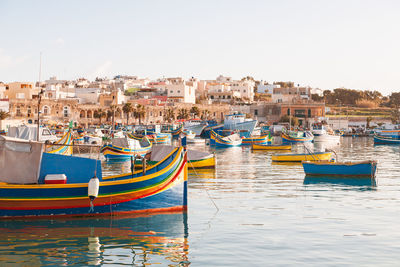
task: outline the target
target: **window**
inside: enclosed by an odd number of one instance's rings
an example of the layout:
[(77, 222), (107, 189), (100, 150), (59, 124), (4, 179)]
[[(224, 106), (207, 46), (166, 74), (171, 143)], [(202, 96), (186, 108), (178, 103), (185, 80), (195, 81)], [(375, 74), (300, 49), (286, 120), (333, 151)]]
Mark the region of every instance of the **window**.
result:
[(32, 113), (31, 108), (31, 106), (28, 106), (27, 109), (27, 116), (30, 117), (33, 115), (30, 113)]
[(308, 117), (311, 117), (311, 109), (308, 109)]
[(173, 93), (173, 90), (170, 90), (170, 93)]
[(244, 93), (246, 93), (246, 90), (243, 90)]
[(159, 116), (162, 116), (162, 112), (160, 110)]
[(211, 94), (210, 99), (214, 99), (214, 96), (212, 95)]
[(43, 113), (44, 115), (48, 115), (49, 113), (49, 107), (48, 106), (44, 106), (43, 109)]
[(64, 117), (69, 117), (69, 109), (66, 105), (63, 110), (63, 113)]
[(180, 93), (180, 90), (178, 90), (177, 93)]
[(291, 113), (289, 108), (288, 110), (287, 108), (287, 115), (290, 116), (290, 112)]
[(258, 109), (254, 110), (254, 115), (257, 116), (258, 114), (258, 110), (256, 110)]
[(22, 116), (21, 111), (19, 106), (17, 106), (16, 109), (16, 116)]

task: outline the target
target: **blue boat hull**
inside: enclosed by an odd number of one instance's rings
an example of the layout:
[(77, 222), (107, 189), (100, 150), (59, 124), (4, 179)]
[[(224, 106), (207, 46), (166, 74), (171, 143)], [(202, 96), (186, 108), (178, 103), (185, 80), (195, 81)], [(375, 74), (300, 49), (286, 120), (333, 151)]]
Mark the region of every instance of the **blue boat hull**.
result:
[(366, 177), (374, 177), (376, 170), (377, 166), (376, 162), (370, 161), (372, 162), (352, 163), (336, 163), (304, 162), (302, 163), (304, 170), (305, 174), (309, 176), (352, 176), (357, 177), (355, 176)]
[(383, 144), (400, 145), (400, 139), (392, 139), (387, 137), (375, 136), (374, 137), (374, 144)]

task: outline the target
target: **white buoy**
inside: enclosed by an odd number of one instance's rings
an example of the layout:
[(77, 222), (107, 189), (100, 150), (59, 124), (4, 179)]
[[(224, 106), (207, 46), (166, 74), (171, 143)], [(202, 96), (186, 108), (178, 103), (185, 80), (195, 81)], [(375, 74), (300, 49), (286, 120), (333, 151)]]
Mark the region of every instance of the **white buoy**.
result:
[(98, 196), (99, 188), (99, 180), (96, 176), (92, 178), (91, 178), (88, 184), (88, 195), (91, 200), (93, 200)]

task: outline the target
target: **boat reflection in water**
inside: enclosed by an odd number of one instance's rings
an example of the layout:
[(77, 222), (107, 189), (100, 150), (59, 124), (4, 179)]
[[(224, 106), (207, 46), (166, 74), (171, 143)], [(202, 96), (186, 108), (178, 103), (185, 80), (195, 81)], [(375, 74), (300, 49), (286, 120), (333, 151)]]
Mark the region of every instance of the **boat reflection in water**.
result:
[(82, 266), (93, 265), (113, 264), (146, 265), (150, 264), (189, 266), (187, 238), (188, 234), (187, 221), (187, 213), (161, 213), (138, 217), (130, 216), (106, 217), (94, 219), (76, 218), (50, 220), (6, 220), (0, 221), (0, 266), (10, 265), (39, 266), (45, 266), (78, 265)]
[(350, 186), (367, 187), (374, 188), (377, 186), (375, 178), (367, 177), (349, 177), (327, 176), (305, 176), (303, 184), (305, 185), (320, 184), (342, 185), (346, 186)]

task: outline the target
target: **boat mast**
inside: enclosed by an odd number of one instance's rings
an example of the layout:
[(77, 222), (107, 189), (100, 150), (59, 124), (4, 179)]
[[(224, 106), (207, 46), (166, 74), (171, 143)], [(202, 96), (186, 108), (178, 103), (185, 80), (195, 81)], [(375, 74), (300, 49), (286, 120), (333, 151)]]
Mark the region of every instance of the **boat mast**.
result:
[(37, 115), (37, 134), (36, 141), (39, 141), (39, 137), (40, 129), (39, 131), (40, 125), (40, 107), (41, 97), (42, 91), (40, 85), (41, 78), (41, 74), (42, 56), (42, 52), (40, 52), (40, 59), (39, 70), (38, 85), (40, 90), (38, 94), (38, 98)]

